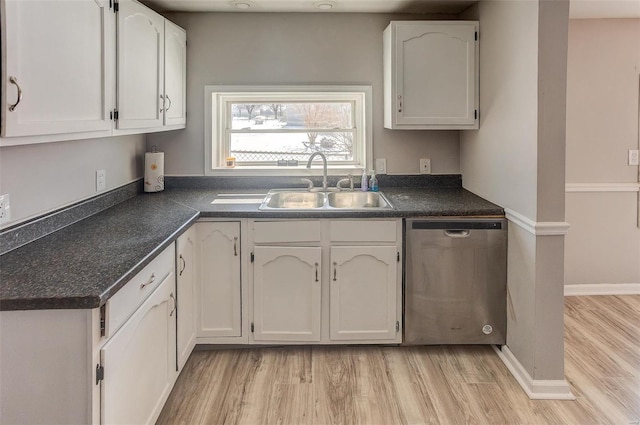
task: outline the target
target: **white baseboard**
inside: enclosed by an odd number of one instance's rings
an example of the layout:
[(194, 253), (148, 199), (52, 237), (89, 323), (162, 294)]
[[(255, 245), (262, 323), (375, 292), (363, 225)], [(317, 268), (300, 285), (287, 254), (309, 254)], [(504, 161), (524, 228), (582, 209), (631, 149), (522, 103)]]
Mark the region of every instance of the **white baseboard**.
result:
[(575, 400), (575, 396), (571, 392), (568, 382), (564, 379), (560, 380), (534, 380), (524, 368), (507, 346), (498, 347), (494, 345), (493, 348), (530, 399), (537, 400)]
[(505, 207), (505, 216), (510, 222), (515, 224), (532, 234), (538, 236), (550, 236), (567, 235), (570, 225), (566, 222), (537, 222), (515, 211)]
[(564, 296), (605, 295), (635, 295), (640, 294), (640, 283), (603, 283), (601, 284), (577, 284), (573, 285), (569, 284), (565, 284), (564, 289)]

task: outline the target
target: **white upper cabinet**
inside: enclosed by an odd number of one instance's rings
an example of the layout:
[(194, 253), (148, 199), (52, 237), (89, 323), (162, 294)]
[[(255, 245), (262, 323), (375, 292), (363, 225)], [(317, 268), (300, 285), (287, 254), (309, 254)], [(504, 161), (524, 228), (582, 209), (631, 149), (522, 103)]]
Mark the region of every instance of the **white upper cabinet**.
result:
[(392, 21), (384, 32), (384, 127), (392, 129), (479, 129), (479, 110), (478, 21)]
[(122, 130), (133, 129), (162, 129), (166, 126), (170, 128), (184, 128), (186, 121), (186, 31), (155, 12), (134, 0), (120, 0), (118, 16), (118, 69), (117, 73), (118, 85), (118, 111), (117, 128)]
[(160, 131), (186, 127), (186, 31), (135, 0), (0, 0), (0, 29), (2, 42), (1, 87), (0, 146), (4, 146)]
[(133, 0), (119, 0), (117, 54), (118, 58), (117, 83), (118, 114), (117, 129), (125, 129), (159, 127), (164, 124), (164, 40), (164, 20), (162, 16)]
[(106, 132), (108, 136), (111, 130), (110, 109), (113, 102), (112, 90), (113, 86), (115, 17), (107, 0), (58, 0), (54, 1), (36, 0), (3, 0), (0, 4), (3, 47), (2, 68), (2, 136), (6, 137), (85, 132)]
[(186, 31), (180, 27), (165, 19), (165, 65), (164, 110), (164, 124), (168, 126), (175, 125), (186, 125)]

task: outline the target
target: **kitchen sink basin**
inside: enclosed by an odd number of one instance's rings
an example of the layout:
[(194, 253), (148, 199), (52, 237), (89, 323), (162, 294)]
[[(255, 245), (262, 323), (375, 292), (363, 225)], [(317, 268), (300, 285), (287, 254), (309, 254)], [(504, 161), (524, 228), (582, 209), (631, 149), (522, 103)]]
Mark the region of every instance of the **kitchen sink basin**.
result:
[(279, 191), (277, 192), (269, 192), (262, 204), (260, 208), (264, 210), (263, 206), (272, 209), (315, 209), (323, 207), (325, 200), (324, 194), (319, 192), (291, 191)]
[(311, 192), (303, 190), (287, 189), (274, 189), (269, 192), (260, 205), (259, 210), (287, 210), (285, 209), (324, 211), (334, 210), (393, 209), (393, 207), (381, 192), (363, 192), (355, 191), (333, 192)]
[(379, 192), (357, 192), (337, 192), (328, 194), (328, 203), (330, 207), (344, 209), (370, 209), (368, 208), (385, 209), (392, 208), (384, 196)]

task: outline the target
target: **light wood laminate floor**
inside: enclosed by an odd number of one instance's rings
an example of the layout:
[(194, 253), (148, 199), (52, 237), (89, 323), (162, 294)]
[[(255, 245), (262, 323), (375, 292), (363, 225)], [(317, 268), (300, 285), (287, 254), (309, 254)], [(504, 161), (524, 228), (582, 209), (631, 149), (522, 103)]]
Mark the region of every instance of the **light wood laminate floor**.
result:
[(296, 425), (313, 424), (364, 424), (368, 425), (419, 424), (640, 424), (640, 296), (614, 296), (567, 297), (565, 303), (565, 372), (576, 401), (529, 400), (490, 346), (381, 347), (373, 346), (316, 346), (233, 349), (197, 351), (192, 354), (158, 420), (158, 424), (240, 424), (247, 425), (270, 424)]

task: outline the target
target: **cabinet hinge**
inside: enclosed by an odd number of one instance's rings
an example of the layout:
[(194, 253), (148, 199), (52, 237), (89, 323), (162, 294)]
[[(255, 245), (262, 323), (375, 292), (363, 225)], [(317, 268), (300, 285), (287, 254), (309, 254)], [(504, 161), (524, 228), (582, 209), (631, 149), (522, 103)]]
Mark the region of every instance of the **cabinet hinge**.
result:
[(478, 39), (478, 32), (476, 31), (474, 35), (475, 41), (479, 40)]
[(395, 325), (396, 332), (399, 332), (400, 328), (400, 326), (399, 321), (396, 321), (396, 327)]
[(478, 111), (476, 108), (474, 111), (474, 119), (476, 119), (477, 121), (478, 117)]
[(96, 385), (98, 385), (104, 378), (104, 368), (102, 365), (98, 364), (96, 366)]
[(250, 328), (251, 328), (251, 332), (254, 333), (254, 324), (252, 321)]
[(401, 253), (397, 252), (397, 262), (400, 262), (400, 254)]
[(100, 334), (101, 336), (105, 336), (106, 332), (106, 304), (105, 304), (100, 307)]
[(253, 263), (255, 258), (254, 255), (253, 251), (250, 255), (250, 262)]

